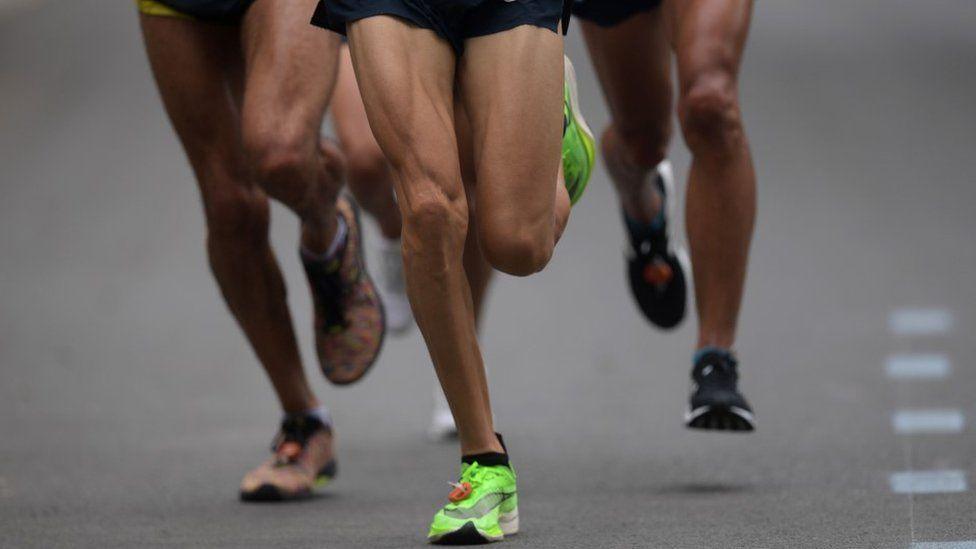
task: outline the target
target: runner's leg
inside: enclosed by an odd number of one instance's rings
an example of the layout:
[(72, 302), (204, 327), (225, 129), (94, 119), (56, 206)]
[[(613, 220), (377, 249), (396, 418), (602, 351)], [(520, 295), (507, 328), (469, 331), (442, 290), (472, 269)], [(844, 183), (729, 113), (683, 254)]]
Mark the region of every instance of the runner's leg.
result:
[(687, 226), (692, 255), (700, 327), (698, 346), (728, 349), (734, 344), (736, 326), (743, 290), (756, 207), (756, 187), (755, 174), (747, 140), (742, 123), (738, 97), (738, 72), (747, 35), (752, 6), (751, 0), (687, 0), (668, 6), (673, 16), (674, 41), (680, 84), (679, 115), (684, 136), (693, 156), (688, 185)]
[[(478, 210), (476, 215), (478, 235), (486, 258), (494, 267), (511, 274), (525, 276), (539, 271), (547, 264), (568, 217), (570, 201), (560, 177), (560, 155), (563, 125), (561, 104), (564, 80), (561, 36), (546, 29), (526, 25), (503, 32), (467, 40), (465, 54), (459, 62), (460, 91), (472, 132)], [(536, 78), (523, 78), (530, 73)]]
[[(485, 302), (493, 271), (482, 251), (476, 230), (468, 230), (463, 253), (463, 262), (465, 273), (471, 292), (475, 318), (476, 331), (480, 332), (483, 325)], [(477, 207), (476, 200), (473, 152), (471, 145), (470, 125), (467, 120), (463, 105), (455, 101), (455, 125), (457, 134), (462, 178), (465, 183), (465, 190), (469, 213), (469, 227), (476, 226), (475, 218)], [(457, 429), (441, 387), (437, 386), (434, 390), (434, 407), (428, 433), (432, 438), (439, 440), (457, 435)]]
[(588, 21), (580, 21), (591, 58), (609, 107), (612, 119), (601, 139), (603, 154), (622, 207), (629, 219), (645, 225), (654, 221), (660, 207), (660, 196), (648, 175), (666, 156), (671, 134), (671, 116), (672, 100), (670, 66), (671, 54), (662, 9), (655, 9), (639, 13), (612, 27), (604, 27)]
[(332, 242), (336, 227), (335, 202), (342, 185), (341, 157), (336, 148), (321, 140), (320, 131), (325, 112), (335, 82), (339, 38), (334, 33), (324, 33), (310, 25), (308, 20), (316, 0), (257, 0), (245, 15), (242, 32), (246, 67), (246, 81), (242, 119), (244, 144), (258, 179), (267, 193), (293, 210), (302, 219), (302, 245), (309, 251), (323, 253)]
[(239, 109), (233, 98), (240, 96), (240, 90), (234, 88), (242, 61), (237, 28), (204, 24), (185, 19), (141, 15), (140, 19), (151, 64), (166, 110), (190, 160), (202, 195), (207, 225), (207, 247), (210, 264), (224, 298), (271, 380), (282, 407), (289, 413), (302, 413), (319, 405), (305, 377), (286, 299), (284, 281), (268, 241), (269, 208), (266, 194), (254, 183), (241, 145)]
[(376, 361), (385, 335), (383, 308), (364, 264), (357, 214), (345, 200), (338, 200), (344, 170), (342, 156), (337, 147), (320, 136), (325, 111), (334, 86), (339, 48), (339, 35), (318, 30), (308, 23), (316, 0), (257, 0), (248, 11), (243, 22), (243, 38), (247, 75), (243, 113), (243, 139), (257, 175), (267, 193), (292, 209), (302, 219), (301, 254), (315, 307), (316, 354), (325, 377), (335, 384), (349, 384), (361, 379)]
[(430, 31), (414, 27), (395, 17), (377, 16), (356, 21), (347, 27), (353, 61), (371, 127), (393, 170), (403, 222), (402, 234), (408, 289), (417, 323), (423, 334), (439, 378), (458, 425), (462, 455), (504, 451), (494, 431), (482, 359), (475, 332), (471, 291), (464, 273), (462, 256), (468, 225), (468, 212), (458, 159), (453, 106), (456, 55), (449, 45)]

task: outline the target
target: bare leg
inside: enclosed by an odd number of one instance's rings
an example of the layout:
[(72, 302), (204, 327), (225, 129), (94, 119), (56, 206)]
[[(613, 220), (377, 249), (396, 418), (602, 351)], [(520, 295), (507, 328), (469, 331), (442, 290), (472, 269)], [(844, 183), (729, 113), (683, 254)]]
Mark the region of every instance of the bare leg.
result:
[(613, 27), (602, 27), (586, 21), (581, 24), (589, 51), (612, 115), (611, 123), (604, 131), (601, 143), (604, 157), (623, 210), (630, 219), (642, 224), (650, 224), (659, 211), (661, 201), (648, 174), (665, 158), (671, 133), (671, 116), (672, 100), (670, 66), (670, 48), (667, 38), (663, 10), (658, 9), (636, 15)]
[[(476, 230), (469, 230), (465, 242), (463, 261), (466, 275), (470, 286), (475, 316), (476, 327), (480, 329), (483, 318), (484, 302), (494, 269), (484, 256)], [(477, 212), (476, 173), (471, 125), (464, 105), (455, 97), (455, 121), (462, 178), (464, 182), (469, 212), (469, 227), (475, 227)], [(562, 184), (561, 178), (558, 183)]]
[(734, 343), (736, 326), (743, 290), (756, 207), (756, 179), (747, 139), (742, 124), (738, 98), (737, 76), (748, 30), (752, 0), (688, 0), (668, 6), (673, 16), (674, 40), (680, 84), (679, 115), (684, 136), (693, 156), (689, 179), (687, 210), (687, 226), (693, 261), (698, 312), (700, 320), (698, 347), (714, 346), (729, 349)]
[[(523, 26), (505, 32), (467, 40), (465, 54), (459, 64), (460, 92), (471, 128), (477, 186), (477, 231), (485, 256), (494, 267), (509, 273), (524, 276), (541, 270), (551, 258), (556, 241), (568, 215), (568, 195), (560, 182), (560, 151), (562, 139), (562, 120), (561, 113), (563, 72), (561, 36), (539, 27)], [(530, 79), (519, 77), (527, 74), (535, 75)]]
[(335, 201), (341, 188), (342, 159), (336, 148), (320, 141), (319, 131), (335, 80), (338, 55), (338, 37), (331, 33), (325, 33), (309, 25), (308, 18), (315, 5), (315, 0), (257, 0), (247, 12), (243, 25), (243, 38), (246, 68), (246, 81), (242, 116), (243, 140), (257, 178), (267, 193), (290, 208), (302, 219), (302, 245), (311, 252), (324, 252), (332, 241), (336, 226)]
[[(474, 311), (476, 331), (480, 333), (484, 320), (484, 306), (493, 272), (493, 269), (482, 253), (477, 230), (468, 230), (463, 255), (464, 271), (470, 287)], [(467, 120), (463, 105), (455, 101), (455, 124), (458, 140), (458, 147), (461, 159), (461, 172), (465, 187), (469, 213), (469, 227), (476, 226), (475, 218), (477, 206), (476, 201), (473, 150), (471, 143), (470, 125)], [(457, 435), (457, 429), (442, 389), (439, 385), (434, 388), (434, 407), (428, 433), (434, 440), (443, 440)]]
[(393, 177), (387, 160), (372, 134), (357, 84), (348, 47), (342, 46), (340, 56), (338, 78), (332, 102), (332, 115), (337, 135), (347, 162), (347, 177), (350, 188), (359, 203), (376, 221), (384, 237), (391, 240), (399, 239), (401, 230), (400, 214), (393, 193)]
[(461, 258), (468, 226), (468, 212), (461, 178), (455, 134), (453, 100), (455, 56), (450, 46), (430, 31), (417, 28), (391, 17), (379, 16), (357, 21), (348, 26), (351, 53), (369, 121), (377, 140), (392, 165), (403, 223), (402, 235), (407, 286), (417, 323), (421, 330), (458, 427), (462, 454), (503, 451), (494, 431), (481, 354), (475, 335), (473, 305)]
[(290, 413), (301, 413), (318, 405), (304, 373), (286, 300), (284, 281), (268, 241), (269, 207), (265, 193), (254, 183), (241, 143), (239, 109), (233, 98), (241, 95), (238, 76), (241, 70), (240, 46), (237, 28), (213, 26), (181, 19), (142, 16), (141, 21), (149, 58), (166, 110), (190, 160), (203, 198), (207, 224), (207, 248), (211, 267), (226, 302), (242, 329), (268, 375), (284, 410)]

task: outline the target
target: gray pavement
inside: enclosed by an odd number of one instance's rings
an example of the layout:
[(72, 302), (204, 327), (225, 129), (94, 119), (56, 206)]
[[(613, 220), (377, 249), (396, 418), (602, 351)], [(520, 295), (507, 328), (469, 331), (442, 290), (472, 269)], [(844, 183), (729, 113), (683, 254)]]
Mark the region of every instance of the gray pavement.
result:
[[(739, 345), (745, 389), (756, 407), (760, 429), (748, 436), (693, 433), (681, 427), (694, 322), (669, 335), (652, 331), (638, 316), (622, 280), (622, 233), (610, 184), (601, 168), (547, 271), (527, 280), (500, 278), (493, 291), (483, 338), (498, 420), (519, 468), (523, 532), (506, 544), (529, 547), (909, 547), (912, 542), (976, 540), (976, 497), (971, 493), (893, 494), (888, 475), (898, 471), (955, 470), (976, 483), (976, 444), (970, 424), (957, 434), (896, 435), (889, 418), (899, 408), (953, 408), (975, 419), (972, 333), (976, 316), (973, 173), (976, 144), (976, 6), (969, 0), (776, 1), (759, 3), (742, 81), (746, 118), (760, 174), (760, 215)], [(424, 440), (433, 377), (420, 337), (390, 340), (375, 371), (359, 386), (339, 390), (314, 380), (337, 419), (341, 474), (336, 483), (312, 502), (272, 506), (242, 505), (235, 497), (240, 475), (264, 456), (279, 414), (266, 381), (220, 300), (205, 264), (202, 217), (189, 169), (159, 105), (129, 2), (22, 2), (0, 15), (0, 547), (421, 547), (428, 519), (444, 496), (457, 459), (456, 447)], [(294, 248), (297, 225), (286, 211), (276, 208), (273, 228), (307, 358), (312, 356), (309, 337), (310, 309)], [(885, 359), (893, 353), (944, 353), (953, 363), (948, 378), (895, 382), (885, 377)], [(926, 337), (895, 337), (888, 330), (888, 314), (901, 307), (943, 308), (954, 317), (948, 332)], [(576, 32), (568, 43), (582, 80), (582, 100), (594, 127), (603, 127), (607, 115)], [(672, 156), (682, 174), (688, 157), (678, 139)]]

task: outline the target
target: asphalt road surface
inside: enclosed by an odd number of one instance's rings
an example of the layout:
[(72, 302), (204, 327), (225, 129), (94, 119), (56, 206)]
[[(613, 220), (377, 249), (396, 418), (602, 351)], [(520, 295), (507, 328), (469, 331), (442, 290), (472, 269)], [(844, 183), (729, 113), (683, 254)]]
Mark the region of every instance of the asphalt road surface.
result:
[[(690, 432), (682, 428), (694, 321), (672, 334), (656, 333), (641, 320), (624, 285), (621, 225), (609, 181), (600, 167), (547, 271), (529, 279), (500, 278), (493, 291), (483, 338), (498, 421), (520, 472), (523, 532), (506, 543), (512, 547), (956, 547), (923, 542), (976, 542), (976, 456), (973, 352), (976, 178), (976, 5), (970, 0), (759, 1), (741, 84), (745, 114), (760, 174), (760, 213), (738, 347), (745, 391), (758, 411), (758, 432), (743, 436)], [(279, 416), (270, 388), (219, 297), (204, 260), (202, 215), (191, 174), (158, 102), (130, 2), (0, 2), (0, 547), (421, 547), (432, 512), (443, 501), (457, 464), (457, 447), (424, 440), (434, 376), (418, 333), (389, 341), (374, 372), (359, 386), (336, 390), (315, 375), (315, 387), (336, 415), (341, 473), (336, 482), (312, 502), (248, 506), (236, 500), (239, 477), (264, 457)], [(294, 248), (298, 227), (286, 210), (275, 208), (273, 237), (285, 268), (306, 358), (311, 356), (309, 303)], [(576, 31), (567, 46), (581, 74), (583, 106), (596, 129), (606, 124), (606, 111)], [(679, 174), (687, 168), (687, 153), (677, 137), (672, 152)]]

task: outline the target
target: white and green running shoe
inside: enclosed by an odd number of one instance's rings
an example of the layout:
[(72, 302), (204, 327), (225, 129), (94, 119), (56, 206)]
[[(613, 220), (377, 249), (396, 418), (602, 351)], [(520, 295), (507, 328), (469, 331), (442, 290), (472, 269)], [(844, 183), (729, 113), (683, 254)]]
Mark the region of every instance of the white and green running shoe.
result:
[(475, 462), (470, 464), (462, 464), (462, 472), (459, 481), (451, 484), (454, 488), (449, 496), (450, 502), (436, 513), (428, 534), (428, 541), (435, 544), (464, 545), (500, 541), (507, 535), (512, 535), (518, 532), (518, 506), (515, 470), (507, 465), (483, 466)]
[(593, 134), (583, 117), (579, 107), (577, 83), (574, 68), (568, 56), (564, 56), (564, 127), (562, 149), (562, 156), (564, 179), (571, 201), (575, 205), (582, 195), (589, 181), (595, 161), (595, 142)]

